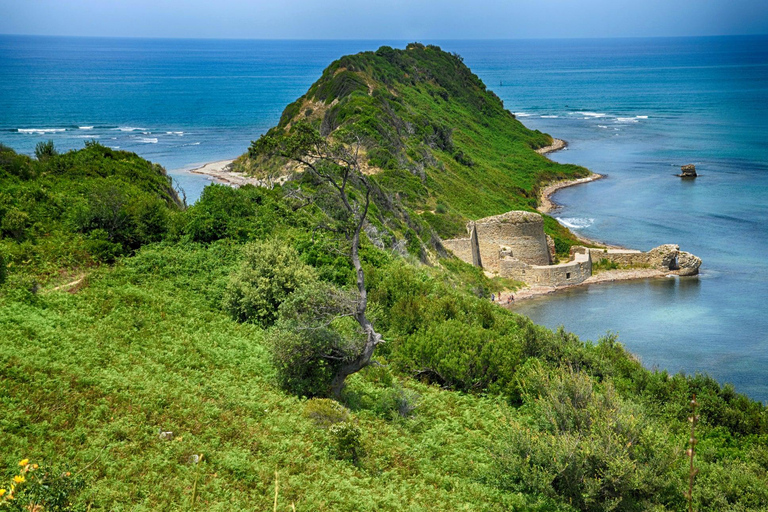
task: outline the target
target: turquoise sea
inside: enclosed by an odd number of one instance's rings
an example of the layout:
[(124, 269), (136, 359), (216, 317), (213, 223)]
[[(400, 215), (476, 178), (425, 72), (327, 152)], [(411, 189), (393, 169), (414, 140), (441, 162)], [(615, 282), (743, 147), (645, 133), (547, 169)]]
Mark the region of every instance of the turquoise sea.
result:
[[(560, 191), (554, 199), (564, 206), (554, 215), (576, 231), (594, 239), (645, 250), (663, 243), (675, 243), (704, 259), (701, 277), (583, 287), (519, 304), (516, 310), (549, 327), (562, 326), (592, 341), (612, 330), (647, 366), (691, 373), (704, 371), (756, 399), (768, 402), (768, 79), (768, 36), (658, 39), (483, 41), (426, 41), (458, 54), (525, 124), (569, 141), (568, 150), (552, 154), (553, 160), (581, 164), (608, 177), (601, 181)], [(0, 142), (30, 154), (38, 141), (52, 139), (59, 149), (81, 148), (88, 139), (135, 152), (166, 167), (193, 201), (208, 181), (183, 171), (209, 161), (232, 158), (244, 152), (250, 142), (276, 123), (284, 106), (306, 91), (328, 63), (345, 54), (375, 49), (382, 44), (402, 47), (406, 41), (266, 41), (109, 39), (0, 36)], [(673, 175), (685, 163), (695, 163), (702, 177), (685, 183)]]

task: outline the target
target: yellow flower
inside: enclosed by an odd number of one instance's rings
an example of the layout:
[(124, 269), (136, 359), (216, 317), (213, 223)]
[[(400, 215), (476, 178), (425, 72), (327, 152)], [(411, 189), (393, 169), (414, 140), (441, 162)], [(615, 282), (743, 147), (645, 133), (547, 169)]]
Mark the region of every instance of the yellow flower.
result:
[(21, 475), (18, 475), (14, 477), (14, 481), (17, 483), (21, 483), (25, 482), (25, 477)]
[(29, 462), (29, 459), (24, 459), (20, 461), (18, 465), (24, 467), (22, 466), (26, 466)]
[(2, 497), (7, 492), (6, 489), (0, 489), (0, 497)]

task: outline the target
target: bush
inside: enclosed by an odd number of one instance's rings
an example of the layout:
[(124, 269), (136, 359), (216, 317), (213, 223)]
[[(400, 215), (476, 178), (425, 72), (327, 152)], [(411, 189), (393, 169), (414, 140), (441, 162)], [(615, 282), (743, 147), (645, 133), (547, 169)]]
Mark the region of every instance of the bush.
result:
[(579, 510), (588, 511), (619, 510), (648, 510), (660, 505), (676, 509), (684, 503), (675, 471), (681, 450), (668, 442), (671, 434), (647, 423), (640, 408), (620, 399), (609, 383), (600, 389), (587, 374), (565, 369), (549, 369), (537, 362), (524, 366), (519, 375), (525, 404), (530, 408), (537, 428), (529, 429), (511, 424), (496, 459), (496, 477), (504, 489), (540, 493), (567, 503)]
[(304, 417), (312, 420), (319, 428), (328, 428), (335, 424), (348, 421), (350, 418), (350, 413), (348, 409), (333, 399), (317, 398), (308, 400), (305, 405), (303, 413)]
[(593, 264), (593, 271), (611, 270), (618, 269), (620, 265), (616, 262), (605, 258), (600, 258), (597, 262)]
[(228, 311), (234, 319), (240, 322), (251, 322), (264, 327), (272, 326), (278, 317), (278, 308), (288, 296), (301, 286), (317, 279), (314, 270), (300, 261), (299, 256), (293, 248), (276, 241), (254, 242), (244, 248), (244, 260), (239, 269), (231, 276), (223, 298), (224, 309)]
[(54, 144), (52, 140), (49, 140), (44, 142), (42, 141), (37, 143), (35, 149), (35, 155), (38, 160), (41, 161), (51, 157), (55, 156), (59, 153), (55, 148)]
[(328, 396), (330, 385), (340, 366), (359, 355), (364, 339), (358, 324), (350, 316), (355, 306), (354, 297), (328, 283), (309, 280), (285, 299), (279, 310), (279, 321), (269, 336), (270, 347), (279, 382), (284, 389), (301, 396)]
[(7, 264), (4, 257), (2, 253), (0, 251), (0, 285), (4, 284), (7, 278)]
[(451, 319), (440, 322), (436, 322), (410, 337), (397, 346), (394, 356), (398, 363), (413, 374), (455, 389), (466, 391), (475, 391), (510, 392), (514, 384), (515, 369), (521, 360), (521, 341), (515, 334), (504, 334), (456, 319)]
[(350, 461), (356, 465), (363, 454), (362, 440), (362, 430), (357, 426), (348, 422), (341, 422), (330, 427), (329, 432), (333, 441), (332, 448), (332, 452), (337, 459)]

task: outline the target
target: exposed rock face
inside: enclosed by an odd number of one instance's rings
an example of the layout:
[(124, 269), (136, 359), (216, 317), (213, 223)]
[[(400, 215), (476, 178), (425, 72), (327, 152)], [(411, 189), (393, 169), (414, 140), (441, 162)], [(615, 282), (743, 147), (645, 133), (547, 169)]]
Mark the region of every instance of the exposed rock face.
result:
[(650, 264), (659, 270), (665, 271), (670, 270), (678, 270), (679, 266), (679, 246), (674, 244), (665, 244), (652, 249), (646, 253)]
[(688, 164), (681, 167), (681, 174), (678, 176), (685, 178), (693, 178), (697, 177), (696, 169), (694, 164)]
[(690, 253), (684, 251), (680, 251), (678, 257), (678, 263), (679, 269), (676, 273), (681, 276), (688, 276), (697, 275), (702, 262), (702, 260), (696, 256)]

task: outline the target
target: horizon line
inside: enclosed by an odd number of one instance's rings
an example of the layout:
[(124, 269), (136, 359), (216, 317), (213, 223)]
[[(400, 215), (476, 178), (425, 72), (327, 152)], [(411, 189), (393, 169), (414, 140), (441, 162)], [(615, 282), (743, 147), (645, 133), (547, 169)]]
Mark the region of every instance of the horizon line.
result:
[(335, 42), (348, 41), (352, 42), (363, 41), (377, 41), (418, 42), (422, 40), (449, 41), (523, 41), (566, 40), (600, 40), (645, 39), (686, 39), (709, 38), (744, 37), (767, 37), (768, 33), (718, 34), (694, 35), (645, 35), (598, 37), (570, 36), (566, 37), (534, 37), (462, 38), (425, 37), (415, 38), (392, 38), (388, 37), (374, 38), (301, 38), (279, 37), (275, 38), (219, 37), (184, 37), (162, 36), (123, 36), (89, 35), (35, 34), (0, 33), (0, 37), (78, 38), (83, 39), (119, 39), (142, 40), (198, 40), (221, 41), (322, 41)]

